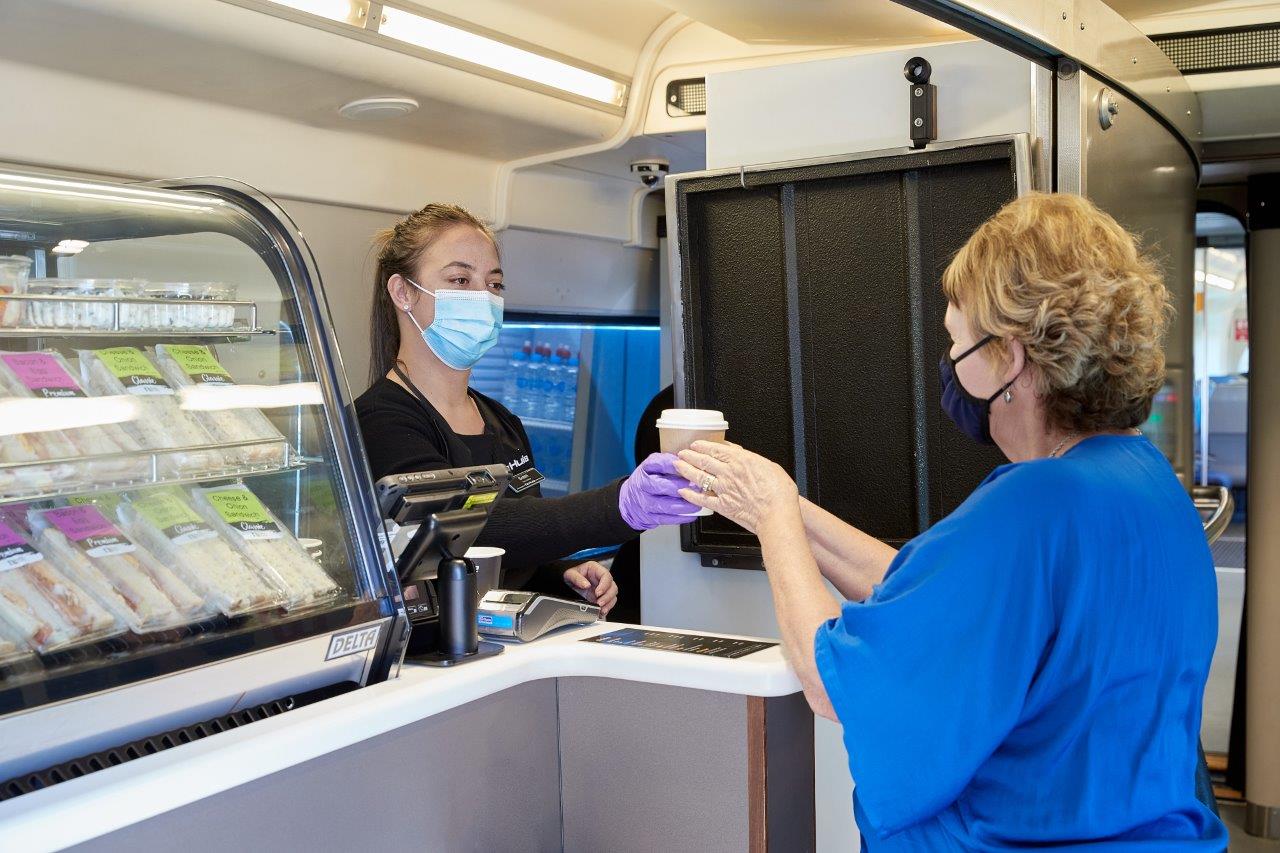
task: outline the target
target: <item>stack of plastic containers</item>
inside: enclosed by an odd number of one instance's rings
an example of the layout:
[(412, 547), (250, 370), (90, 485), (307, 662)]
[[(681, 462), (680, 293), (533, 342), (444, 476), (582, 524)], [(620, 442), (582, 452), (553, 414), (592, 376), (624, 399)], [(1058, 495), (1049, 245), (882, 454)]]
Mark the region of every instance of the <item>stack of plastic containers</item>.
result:
[[(27, 290), (29, 273), (32, 262), (28, 257), (14, 255), (0, 257), (0, 297), (24, 294)], [(17, 300), (0, 299), (0, 327), (16, 327), (21, 325), (25, 307), (23, 301)]]

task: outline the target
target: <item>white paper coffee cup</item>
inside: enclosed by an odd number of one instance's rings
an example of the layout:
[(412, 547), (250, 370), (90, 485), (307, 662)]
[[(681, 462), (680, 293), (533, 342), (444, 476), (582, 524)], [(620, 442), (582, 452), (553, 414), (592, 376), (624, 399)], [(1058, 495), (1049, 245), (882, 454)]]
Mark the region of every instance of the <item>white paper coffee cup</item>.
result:
[[(688, 449), (693, 443), (700, 440), (704, 441), (723, 442), (729, 425), (720, 411), (697, 409), (668, 409), (663, 411), (656, 423), (660, 438), (660, 448), (663, 453), (677, 454), (682, 450)], [(714, 514), (712, 510), (704, 508), (690, 515), (697, 516), (706, 516)]]

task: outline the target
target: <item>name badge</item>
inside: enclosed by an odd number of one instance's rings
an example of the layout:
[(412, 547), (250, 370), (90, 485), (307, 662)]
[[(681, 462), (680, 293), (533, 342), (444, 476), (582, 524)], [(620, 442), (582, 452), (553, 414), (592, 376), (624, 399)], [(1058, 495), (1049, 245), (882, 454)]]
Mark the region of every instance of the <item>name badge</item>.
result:
[(541, 483), (545, 478), (536, 468), (530, 467), (512, 475), (509, 481), (509, 487), (514, 493), (519, 494)]

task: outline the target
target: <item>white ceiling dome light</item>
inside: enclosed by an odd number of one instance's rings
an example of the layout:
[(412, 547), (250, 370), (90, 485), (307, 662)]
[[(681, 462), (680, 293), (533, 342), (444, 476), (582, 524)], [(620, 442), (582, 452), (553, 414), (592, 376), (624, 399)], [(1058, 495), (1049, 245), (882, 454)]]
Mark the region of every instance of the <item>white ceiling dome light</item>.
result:
[(341, 116), (347, 119), (361, 121), (386, 120), (409, 114), (418, 109), (419, 103), (412, 98), (395, 96), (383, 96), (358, 99), (342, 105), (338, 111)]

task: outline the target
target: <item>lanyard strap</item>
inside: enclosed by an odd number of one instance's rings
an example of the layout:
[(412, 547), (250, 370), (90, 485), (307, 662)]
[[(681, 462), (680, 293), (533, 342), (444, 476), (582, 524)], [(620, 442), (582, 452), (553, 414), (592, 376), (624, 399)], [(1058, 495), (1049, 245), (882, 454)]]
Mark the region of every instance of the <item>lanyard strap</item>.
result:
[(397, 362), (392, 368), (394, 372), (401, 380), (409, 391), (414, 396), (431, 411), (436, 411), (434, 406), (429, 402), (405, 372), (401, 368)]
[[(473, 402), (484, 426), (484, 434), (489, 434), (494, 439), (496, 446), (507, 452), (514, 450), (518, 452), (524, 452), (522, 449), (515, 447), (503, 439), (501, 432), (490, 423), (490, 419), (485, 415), (485, 408), (481, 406), (480, 401), (473, 397), (468, 388), (468, 398)], [(445, 420), (397, 363), (392, 368), (394, 372), (402, 381), (410, 392), (417, 399), (430, 411), (435, 412), (440, 419)], [(436, 428), (440, 436), (443, 444), (446, 436), (437, 424)]]

